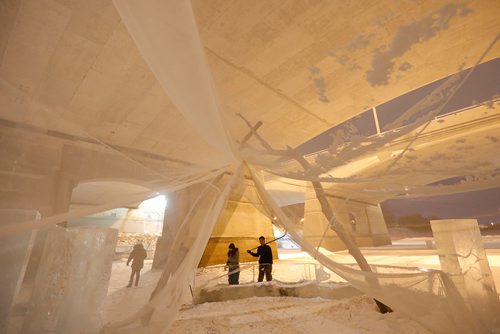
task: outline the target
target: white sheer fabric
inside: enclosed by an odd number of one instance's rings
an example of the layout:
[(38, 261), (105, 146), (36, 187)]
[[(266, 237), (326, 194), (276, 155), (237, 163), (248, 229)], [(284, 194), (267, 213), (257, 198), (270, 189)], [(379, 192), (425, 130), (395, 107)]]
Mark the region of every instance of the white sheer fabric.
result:
[[(407, 268), (340, 264), (323, 254), (320, 247), (303, 238), (300, 225), (301, 216), (283, 206), (302, 202), (312, 182), (326, 195), (347, 206), (352, 199), (377, 204), (387, 198), (444, 194), (500, 185), (498, 135), (498, 95), (458, 110), (446, 111), (480, 66), (500, 56), (498, 25), (500, 9), (496, 1), (435, 2), (429, 1), (367, 4), (325, 1), (304, 4), (300, 1), (136, 1), (132, 0), (50, 1), (11, 1), (0, 6), (0, 89), (0, 205), (2, 253), (31, 230), (43, 231), (80, 217), (118, 207), (132, 206), (159, 193), (187, 190), (187, 214), (175, 229), (171, 256), (151, 298), (132, 317), (104, 326), (107, 333), (166, 333), (180, 305), (180, 294), (193, 274), (230, 191), (240, 192), (242, 174), (253, 179), (260, 192), (248, 200), (269, 217), (277, 216), (295, 242), (358, 289), (412, 318), (436, 333), (488, 332), (492, 325), (479, 322), (447, 276), (440, 271)], [(72, 195), (78, 184), (103, 181), (123, 182), (132, 185), (110, 198), (99, 192), (89, 194), (85, 203), (75, 203)], [(386, 113), (373, 107), (434, 81), (408, 106)], [(300, 145), (327, 130), (332, 131), (321, 140), (321, 148), (307, 149)], [(340, 208), (332, 205), (328, 222), (340, 228), (344, 223), (336, 215)], [(12, 209), (31, 213), (12, 218)], [(351, 254), (360, 254), (358, 247), (348, 244)], [(357, 16), (356, 28), (350, 21)], [(44, 235), (37, 234), (40, 244)]]
[(106, 333), (122, 333), (128, 331), (135, 333), (147, 333), (152, 329), (158, 332), (166, 332), (174, 319), (181, 302), (182, 293), (194, 275), (195, 271), (200, 260), (213, 228), (226, 203), (231, 188), (235, 186), (235, 182), (241, 178), (241, 167), (229, 174), (221, 174), (211, 182), (196, 185), (189, 189), (189, 211), (177, 230), (165, 269), (156, 287), (151, 296), (149, 303), (145, 305), (133, 316), (117, 323), (110, 324), (104, 328)]
[(232, 161), (232, 143), (229, 139), (219, 108), (219, 104), (211, 75), (199, 37), (191, 6), (190, 1), (160, 0), (143, 2), (119, 0), (114, 2), (124, 22), (135, 41), (144, 58), (163, 87), (183, 115), (203, 137), (208, 142), (226, 154), (228, 159), (218, 163), (225, 164)]
[(322, 253), (320, 248), (304, 239), (296, 223), (297, 217), (288, 215), (275, 203), (270, 195), (266, 192), (262, 179), (258, 177), (258, 173), (254, 171), (253, 176), (257, 186), (264, 201), (271, 207), (294, 241), (326, 267), (345, 279), (358, 289), (388, 305), (398, 312), (402, 312), (407, 316), (416, 320), (434, 333), (457, 333), (488, 332), (487, 324), (481, 323), (472, 310), (468, 308), (454, 285), (444, 272), (433, 270), (426, 270), (415, 268), (387, 266), (371, 266), (373, 272), (361, 271), (359, 265), (345, 265), (334, 261)]

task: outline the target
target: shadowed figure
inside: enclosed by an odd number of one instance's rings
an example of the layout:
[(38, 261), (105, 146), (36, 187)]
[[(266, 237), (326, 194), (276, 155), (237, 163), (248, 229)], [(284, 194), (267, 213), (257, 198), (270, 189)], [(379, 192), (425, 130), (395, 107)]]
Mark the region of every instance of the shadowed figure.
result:
[(261, 245), (257, 248), (257, 252), (255, 253), (248, 250), (246, 252), (255, 257), (259, 257), (259, 269), (258, 282), (262, 282), (265, 274), (267, 282), (272, 280), (272, 269), (273, 257), (271, 247), (266, 244), (264, 236), (260, 236), (259, 241)]
[(226, 268), (228, 268), (229, 272), (228, 277), (228, 281), (230, 285), (235, 285), (239, 284), (239, 278), (240, 274), (239, 269), (239, 249), (235, 247), (234, 243), (231, 243), (228, 248), (228, 258), (226, 264)]
[(130, 277), (129, 283), (126, 288), (128, 288), (132, 286), (134, 276), (135, 274), (135, 286), (138, 286), (140, 276), (140, 272), (144, 265), (144, 259), (148, 256), (146, 251), (141, 243), (135, 245), (127, 261), (126, 265), (128, 266), (131, 261), (132, 261), (131, 267), (132, 271)]

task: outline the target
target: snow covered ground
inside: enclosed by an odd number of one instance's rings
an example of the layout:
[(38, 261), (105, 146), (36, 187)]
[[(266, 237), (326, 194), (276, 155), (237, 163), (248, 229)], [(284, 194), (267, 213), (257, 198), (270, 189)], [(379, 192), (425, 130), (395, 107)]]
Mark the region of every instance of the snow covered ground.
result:
[[(395, 312), (388, 314), (379, 313), (371, 299), (365, 296), (359, 296), (337, 300), (316, 298), (274, 297), (255, 297), (230, 301), (208, 303), (196, 305), (191, 304), (189, 288), (185, 293), (185, 300), (169, 333), (298, 333), (403, 333), (428, 334), (429, 332), (419, 324)], [(151, 261), (146, 262), (139, 288), (125, 288), (131, 270), (123, 260), (113, 262), (113, 270), (107, 297), (102, 312), (103, 323), (120, 319), (136, 310), (147, 301), (151, 292), (161, 273), (157, 271), (151, 271)], [(406, 240), (406, 244), (420, 244), (421, 247), (410, 247), (406, 249), (399, 244), (392, 248), (373, 248), (362, 250), (369, 263), (416, 267), (439, 268), (439, 261), (434, 249), (427, 249), (425, 240)], [(276, 278), (283, 280), (289, 277), (300, 280), (301, 276), (297, 274), (297, 270), (307, 271), (305, 263), (313, 263), (314, 259), (299, 251), (280, 252), (280, 258), (275, 266)], [(225, 278), (217, 279), (223, 272), (223, 268), (198, 270), (195, 283), (198, 286), (208, 283), (213, 284), (224, 284)], [(498, 291), (500, 286), (500, 249), (487, 249), (488, 257)], [(353, 262), (346, 252), (339, 252), (330, 255), (341, 262)], [(250, 269), (241, 277), (251, 280), (252, 270)], [(342, 281), (337, 275), (331, 275), (329, 281)], [(291, 267), (295, 270), (283, 270)]]
[(402, 333), (428, 334), (429, 332), (416, 323), (393, 313), (384, 315), (377, 312), (372, 300), (366, 297), (356, 297), (340, 300), (330, 300), (318, 298), (270, 297), (254, 297), (241, 300), (202, 304), (181, 311), (169, 332), (178, 334), (185, 333), (304, 333), (378, 333), (382, 334), (391, 333), (397, 334)]

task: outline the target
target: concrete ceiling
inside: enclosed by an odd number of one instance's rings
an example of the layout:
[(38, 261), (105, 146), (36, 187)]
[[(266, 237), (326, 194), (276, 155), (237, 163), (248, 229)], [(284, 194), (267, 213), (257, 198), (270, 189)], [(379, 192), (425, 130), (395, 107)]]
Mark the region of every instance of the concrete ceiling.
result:
[[(494, 1), (451, 2), (446, 1), (242, 1), (194, 1), (193, 5), (202, 39), (224, 108), (236, 138), (246, 131), (245, 125), (234, 118), (234, 113), (243, 113), (252, 122), (263, 121), (262, 134), (277, 146), (284, 145), (296, 146), (315, 135), (370, 108), (416, 88), (456, 72), (461, 68), (473, 66), (500, 32), (498, 17), (500, 5)], [(500, 42), (482, 60), (484, 61), (500, 56)]]

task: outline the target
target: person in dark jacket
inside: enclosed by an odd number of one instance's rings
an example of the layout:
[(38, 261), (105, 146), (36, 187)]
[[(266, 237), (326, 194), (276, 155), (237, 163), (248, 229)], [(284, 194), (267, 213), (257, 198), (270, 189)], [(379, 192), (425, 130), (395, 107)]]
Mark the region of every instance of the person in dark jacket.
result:
[(240, 284), (239, 283), (239, 278), (240, 274), (239, 267), (239, 252), (238, 248), (235, 247), (234, 243), (231, 243), (228, 248), (228, 254), (227, 252), (228, 258), (226, 263), (226, 267), (227, 267), (229, 271), (228, 276), (228, 281), (230, 285)]
[(249, 250), (246, 252), (255, 257), (259, 257), (259, 269), (258, 282), (262, 282), (265, 274), (267, 282), (272, 280), (272, 271), (273, 257), (271, 247), (265, 243), (265, 239), (264, 236), (260, 236), (259, 241), (261, 245), (257, 248), (257, 252), (255, 253)]
[(144, 260), (147, 256), (147, 253), (142, 244), (140, 242), (134, 246), (133, 250), (130, 255), (126, 264), (128, 265), (132, 260), (131, 268), (132, 270), (129, 282), (126, 288), (130, 288), (132, 286), (134, 275), (136, 276), (135, 282), (135, 286), (138, 286), (140, 276), (140, 272), (144, 265)]

